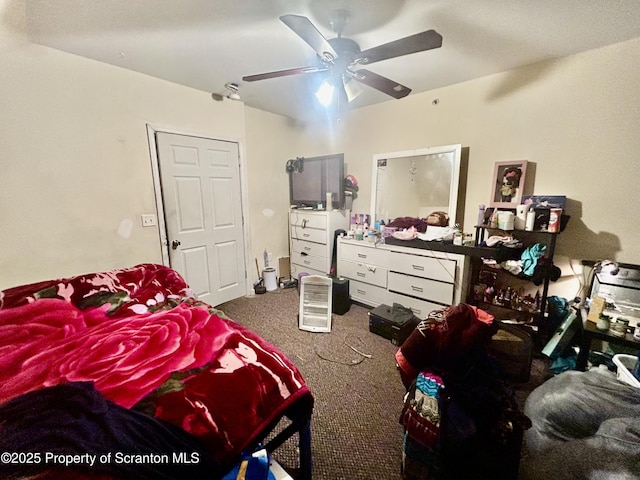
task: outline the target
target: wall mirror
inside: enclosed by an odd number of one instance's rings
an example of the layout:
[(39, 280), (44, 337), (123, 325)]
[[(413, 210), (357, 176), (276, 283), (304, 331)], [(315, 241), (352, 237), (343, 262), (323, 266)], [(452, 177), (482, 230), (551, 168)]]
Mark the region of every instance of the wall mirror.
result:
[(377, 154), (373, 156), (371, 206), (372, 222), (403, 217), (425, 218), (434, 211), (444, 211), (450, 216), (450, 226), (460, 222), (456, 219), (461, 162), (461, 144), (381, 154)]

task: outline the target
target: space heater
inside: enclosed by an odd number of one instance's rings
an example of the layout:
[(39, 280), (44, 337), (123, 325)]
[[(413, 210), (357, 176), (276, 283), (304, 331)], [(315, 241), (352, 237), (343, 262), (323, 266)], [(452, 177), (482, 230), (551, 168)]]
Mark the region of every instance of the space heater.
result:
[(315, 332), (331, 332), (332, 300), (332, 278), (315, 275), (309, 275), (301, 278), (300, 289), (299, 312), (299, 329)]

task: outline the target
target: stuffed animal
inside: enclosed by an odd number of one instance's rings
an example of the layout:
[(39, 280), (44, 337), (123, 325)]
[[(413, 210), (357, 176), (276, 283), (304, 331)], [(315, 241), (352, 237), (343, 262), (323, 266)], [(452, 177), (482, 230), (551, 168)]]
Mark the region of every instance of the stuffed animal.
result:
[(426, 219), (427, 225), (434, 226), (439, 226), (444, 227), (449, 225), (449, 215), (445, 212), (439, 211), (435, 211), (430, 214)]

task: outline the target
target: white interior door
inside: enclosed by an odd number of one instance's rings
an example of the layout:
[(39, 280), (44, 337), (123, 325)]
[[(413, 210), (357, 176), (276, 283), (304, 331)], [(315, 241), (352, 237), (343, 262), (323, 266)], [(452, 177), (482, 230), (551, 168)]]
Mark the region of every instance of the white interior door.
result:
[(170, 265), (183, 276), (199, 299), (214, 306), (244, 295), (246, 291), (245, 253), (240, 181), (239, 152), (238, 143), (162, 132), (155, 132)]

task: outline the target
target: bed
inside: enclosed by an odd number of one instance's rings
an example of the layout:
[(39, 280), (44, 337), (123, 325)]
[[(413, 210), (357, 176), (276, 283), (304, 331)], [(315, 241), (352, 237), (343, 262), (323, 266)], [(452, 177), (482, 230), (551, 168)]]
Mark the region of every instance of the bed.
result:
[(6, 452), (0, 462), (0, 476), (50, 478), (63, 474), (67, 478), (222, 478), (244, 454), (262, 444), (271, 452), (290, 437), (298, 434), (301, 478), (311, 479), (310, 426), (314, 398), (297, 367), (276, 347), (216, 309), (197, 300), (179, 273), (162, 265), (142, 264), (131, 267), (14, 287), (0, 292), (0, 451)]

